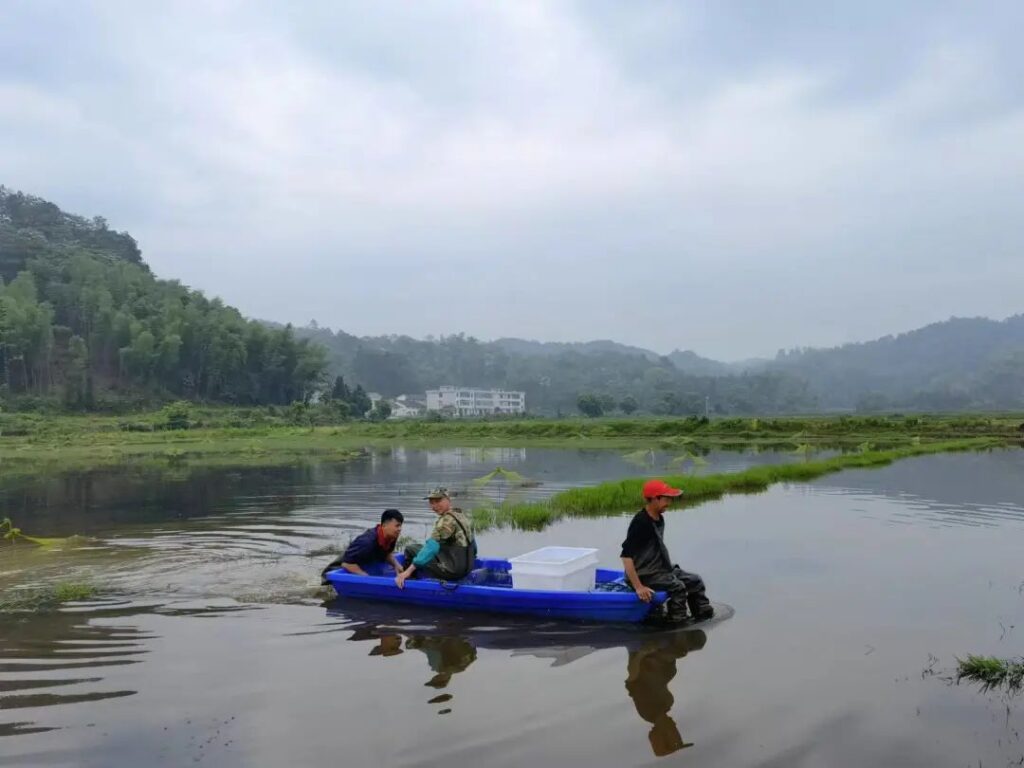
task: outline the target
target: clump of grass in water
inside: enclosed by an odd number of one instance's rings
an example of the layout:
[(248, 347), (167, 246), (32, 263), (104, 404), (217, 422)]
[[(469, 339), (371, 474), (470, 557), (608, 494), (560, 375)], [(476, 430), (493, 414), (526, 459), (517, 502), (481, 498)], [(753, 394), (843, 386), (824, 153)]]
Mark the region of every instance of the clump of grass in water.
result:
[(698, 454), (686, 451), (679, 455), (672, 458), (669, 462), (669, 467), (682, 469), (688, 461), (691, 465), (694, 472), (699, 468), (707, 466), (708, 461)]
[(6, 517), (0, 520), (0, 540), (12, 544), (17, 543), (19, 539), (24, 538), (20, 528), (15, 527), (10, 518)]
[(980, 683), (983, 691), (1004, 687), (1011, 692), (1018, 692), (1024, 685), (1024, 657), (1013, 660), (1005, 660), (992, 657), (973, 655), (968, 655), (966, 659), (958, 659), (957, 680), (966, 679)]
[(0, 613), (17, 612), (41, 612), (55, 609), (65, 603), (86, 600), (96, 596), (98, 590), (91, 584), (76, 582), (61, 582), (42, 588), (13, 591), (0, 597)]
[(47, 551), (67, 548), (80, 545), (91, 541), (87, 537), (77, 536), (58, 538), (33, 537), (23, 533), (21, 529), (15, 526), (9, 517), (5, 517), (0, 522), (0, 544), (19, 545), (26, 544), (38, 547)]
[(650, 449), (642, 449), (623, 454), (622, 458), (629, 463), (642, 468), (653, 466), (654, 462), (654, 451)]
[(505, 482), (509, 487), (534, 487), (540, 483), (529, 479), (514, 470), (508, 470), (498, 466), (489, 473), (478, 478), (474, 478), (471, 482), (474, 488), (480, 489), (488, 485), (499, 478)]
[[(498, 503), (511, 504), (516, 503), (516, 499), (521, 497), (522, 490), (540, 485), (538, 481), (531, 480), (517, 472), (499, 466), (485, 475), (471, 480), (469, 489), (475, 506), (479, 513), (473, 516), (475, 526), (478, 519), (484, 519), (492, 515), (492, 503), (483, 492), (487, 489), (493, 487), (497, 489)], [(491, 524), (487, 522), (483, 527), (487, 527)]]

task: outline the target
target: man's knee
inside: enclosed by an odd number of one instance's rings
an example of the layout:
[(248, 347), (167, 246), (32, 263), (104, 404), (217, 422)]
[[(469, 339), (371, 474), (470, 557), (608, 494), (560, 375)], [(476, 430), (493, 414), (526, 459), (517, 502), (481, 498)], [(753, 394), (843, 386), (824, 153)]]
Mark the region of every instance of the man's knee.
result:
[(685, 598), (689, 590), (687, 584), (682, 580), (678, 578), (672, 578), (665, 581), (663, 585), (660, 589), (668, 593), (671, 598)]
[(699, 574), (687, 572), (675, 565), (673, 572), (676, 578), (680, 580), (686, 587), (689, 591), (702, 591), (705, 587), (704, 582)]

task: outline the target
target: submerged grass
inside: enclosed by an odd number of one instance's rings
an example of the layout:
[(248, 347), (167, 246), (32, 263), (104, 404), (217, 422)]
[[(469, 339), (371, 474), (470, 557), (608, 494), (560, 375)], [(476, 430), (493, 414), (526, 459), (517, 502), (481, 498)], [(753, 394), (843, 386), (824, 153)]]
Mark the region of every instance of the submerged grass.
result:
[[(842, 455), (816, 461), (789, 464), (757, 466), (740, 472), (697, 476), (667, 476), (666, 481), (684, 488), (687, 503), (700, 502), (717, 498), (729, 493), (754, 493), (763, 491), (773, 484), (788, 481), (806, 481), (848, 468), (866, 468), (884, 466), (902, 458), (946, 452), (986, 449), (1001, 445), (1002, 441), (984, 438), (916, 444), (887, 450), (872, 450), (865, 447), (861, 452)], [(534, 530), (540, 529), (564, 517), (581, 517), (617, 514), (640, 505), (642, 485), (646, 478), (632, 478), (591, 487), (571, 489), (559, 493), (544, 501), (506, 504), (474, 510), (474, 524), (481, 530), (490, 527), (511, 527)]]
[(0, 522), (0, 547), (7, 546), (32, 546), (47, 552), (72, 548), (91, 544), (94, 540), (78, 535), (67, 537), (37, 537), (28, 535), (22, 532), (21, 528), (17, 527), (9, 517), (4, 517)]
[(1019, 692), (1024, 685), (1024, 658), (1008, 660), (976, 655), (968, 655), (966, 659), (958, 659), (957, 680), (966, 679), (980, 683), (983, 691), (1000, 688), (1004, 688), (1010, 692)]
[(55, 609), (65, 603), (86, 600), (96, 596), (98, 591), (96, 587), (88, 583), (76, 582), (59, 582), (55, 584), (39, 588), (16, 590), (11, 590), (0, 597), (0, 613), (23, 612), (41, 612)]

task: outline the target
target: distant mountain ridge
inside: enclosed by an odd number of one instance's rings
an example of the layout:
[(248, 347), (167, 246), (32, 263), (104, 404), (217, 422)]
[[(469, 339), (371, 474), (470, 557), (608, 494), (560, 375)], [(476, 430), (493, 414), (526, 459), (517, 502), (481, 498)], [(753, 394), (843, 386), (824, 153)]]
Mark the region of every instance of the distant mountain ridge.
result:
[(822, 399), (822, 404), (839, 407), (854, 404), (861, 398), (872, 396), (896, 405), (930, 393), (935, 406), (955, 408), (976, 396), (975, 389), (984, 391), (987, 407), (1013, 406), (1024, 401), (1024, 370), (1019, 383), (1020, 394), (1014, 397), (1011, 390), (998, 397), (991, 389), (993, 376), (1006, 380), (1008, 366), (1024, 352), (1024, 317), (1024, 313), (999, 321), (983, 318), (954, 318), (893, 336), (825, 349), (807, 349), (780, 353), (769, 368), (796, 375), (806, 380)]
[(772, 360), (724, 363), (678, 348), (667, 355), (606, 339), (583, 342), (544, 342), (508, 337), (485, 343), (462, 333), (424, 341), (405, 336), (360, 337), (316, 325), (301, 329), (248, 321), (231, 307), (171, 281), (156, 279), (143, 261), (138, 245), (128, 233), (112, 231), (104, 220), (67, 214), (51, 202), (0, 187), (0, 398), (60, 397), (68, 408), (89, 410), (103, 398), (185, 397), (239, 403), (288, 403), (322, 390), (330, 373), (388, 396), (418, 393), (445, 383), (525, 390), (530, 411), (548, 414), (576, 413), (580, 395), (592, 395), (605, 412), (644, 412), (664, 414), (762, 414), (825, 411), (1024, 409), (1024, 313), (1001, 320), (956, 317), (897, 335), (824, 349), (798, 349), (781, 352)]
[(565, 352), (578, 352), (584, 354), (598, 354), (608, 352), (641, 355), (647, 359), (653, 361), (659, 359), (661, 355), (648, 349), (632, 346), (609, 340), (598, 340), (582, 342), (543, 342), (512, 337), (502, 337), (490, 343), (512, 354), (525, 355), (552, 356)]
[[(319, 341), (332, 350), (334, 367), (372, 388), (418, 387), (449, 383), (534, 389), (536, 397), (546, 398), (551, 387), (571, 389), (553, 400), (557, 407), (571, 408), (571, 395), (578, 391), (609, 392), (613, 399), (628, 390), (631, 370), (635, 388), (646, 393), (648, 409), (675, 393), (681, 403), (730, 400), (729, 409), (753, 408), (753, 401), (777, 403), (780, 396), (796, 410), (958, 410), (968, 408), (1024, 408), (1024, 314), (998, 321), (982, 318), (954, 318), (893, 336), (828, 348), (797, 349), (778, 353), (777, 358), (726, 363), (678, 349), (663, 357), (654, 351), (605, 339), (586, 342), (543, 342), (505, 336), (489, 343), (460, 335), (422, 341), (403, 336), (361, 338), (317, 327), (297, 330), (299, 334)], [(756, 395), (724, 395), (723, 391), (752, 386), (755, 378), (764, 391)]]

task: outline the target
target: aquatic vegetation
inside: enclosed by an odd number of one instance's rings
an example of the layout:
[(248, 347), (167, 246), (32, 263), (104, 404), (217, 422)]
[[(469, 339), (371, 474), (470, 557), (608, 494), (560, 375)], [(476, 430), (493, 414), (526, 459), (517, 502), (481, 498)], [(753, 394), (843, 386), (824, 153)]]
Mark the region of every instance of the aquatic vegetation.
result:
[(1008, 660), (976, 655), (968, 655), (966, 659), (958, 659), (957, 680), (966, 679), (979, 683), (983, 691), (999, 688), (1004, 688), (1010, 692), (1018, 692), (1024, 685), (1024, 657), (1016, 659)]
[(508, 470), (499, 466), (487, 474), (472, 480), (471, 483), (477, 489), (486, 487), (496, 480), (500, 479), (509, 486), (518, 487), (534, 487), (540, 483), (530, 480), (521, 474), (512, 470)]
[(9, 517), (5, 517), (0, 522), (0, 541), (11, 545), (26, 544), (38, 547), (44, 550), (56, 550), (79, 546), (90, 543), (92, 539), (76, 535), (68, 537), (35, 537), (24, 534), (20, 528), (16, 527)]
[(56, 601), (63, 603), (68, 602), (85, 600), (94, 597), (97, 591), (93, 585), (84, 583), (66, 582), (60, 582), (52, 588), (51, 593)]
[[(903, 458), (944, 452), (986, 449), (1001, 443), (988, 439), (966, 439), (908, 446), (886, 450), (862, 450), (825, 459), (795, 464), (763, 465), (738, 472), (697, 476), (668, 476), (666, 481), (683, 487), (685, 503), (691, 504), (721, 497), (727, 493), (754, 493), (763, 491), (777, 482), (803, 482), (848, 468), (866, 468), (883, 466)], [(482, 511), (478, 518), (474, 511), (474, 522), (482, 528), (491, 525), (533, 529), (539, 529), (560, 518), (619, 514), (639, 506), (641, 487), (646, 478), (631, 478), (590, 487), (570, 489), (557, 494), (546, 500), (526, 503), (505, 503), (495, 510)]]
[(16, 528), (10, 519), (6, 517), (0, 522), (0, 539), (1, 539), (7, 542), (14, 543), (22, 536), (20, 528)]
[(492, 487), (496, 489), (499, 503), (503, 502), (510, 502), (518, 498), (522, 498), (522, 490), (540, 485), (538, 481), (531, 480), (517, 472), (505, 469), (499, 466), (485, 475), (471, 480), (468, 489), (470, 499), (473, 506), (480, 510), (480, 515), (484, 514), (484, 508), (491, 507), (492, 503), (485, 492)]
[(59, 582), (45, 587), (28, 589), (10, 590), (0, 596), (0, 613), (13, 612), (40, 612), (54, 609), (65, 603), (87, 600), (96, 596), (98, 592), (96, 587), (88, 583), (72, 582)]
[(15, 526), (10, 517), (4, 517), (0, 522), (0, 540), (12, 545), (19, 544), (28, 544), (38, 546), (52, 546), (56, 540), (50, 539), (38, 539), (24, 534), (20, 528)]
[(655, 461), (655, 455), (653, 450), (649, 449), (642, 449), (623, 454), (622, 457), (625, 461), (633, 465), (644, 468), (653, 466)]
[(674, 457), (669, 461), (668, 466), (682, 468), (688, 461), (694, 469), (701, 467), (707, 466), (708, 462), (704, 457), (697, 454), (686, 451), (679, 455)]

